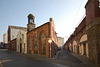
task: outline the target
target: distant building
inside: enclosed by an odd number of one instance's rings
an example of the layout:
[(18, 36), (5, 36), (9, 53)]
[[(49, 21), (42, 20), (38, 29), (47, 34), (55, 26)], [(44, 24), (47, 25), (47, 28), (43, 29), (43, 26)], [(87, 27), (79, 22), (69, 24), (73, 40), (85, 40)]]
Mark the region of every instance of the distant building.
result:
[(15, 39), (17, 38), (17, 33), (18, 35), (19, 30), (25, 30), (26, 32), (27, 28), (23, 27), (13, 26), (9, 26), (8, 29), (8, 49), (11, 50), (11, 46), (10, 42)]
[(3, 43), (8, 44), (8, 33), (4, 33), (6, 34), (3, 34)]
[(58, 38), (58, 43), (60, 47), (64, 45), (64, 38), (60, 37), (56, 37)]
[[(28, 50), (27, 48), (28, 52), (28, 53), (38, 55), (42, 55), (47, 57), (51, 57), (55, 55), (57, 51), (58, 47), (58, 43), (57, 36), (55, 30), (54, 23), (51, 17), (50, 20), (50, 21), (36, 28), (34, 23), (34, 19), (35, 17), (31, 14), (29, 14), (28, 17), (27, 32), (28, 30), (27, 35), (27, 44)], [(49, 38), (50, 39), (52, 40), (51, 44), (49, 43), (48, 42)]]
[(26, 35), (27, 31), (21, 30), (20, 30), (17, 35), (17, 41), (16, 39), (17, 42), (17, 46), (16, 44), (17, 48), (16, 46), (16, 51), (20, 53), (27, 53), (27, 33)]

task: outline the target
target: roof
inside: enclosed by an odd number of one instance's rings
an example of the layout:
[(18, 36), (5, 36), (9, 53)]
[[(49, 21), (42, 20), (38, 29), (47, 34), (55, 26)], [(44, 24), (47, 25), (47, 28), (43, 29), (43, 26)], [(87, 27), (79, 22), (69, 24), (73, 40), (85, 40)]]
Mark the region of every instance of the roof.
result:
[(13, 26), (11, 26), (9, 25), (10, 28), (18, 29), (22, 29), (27, 30), (27, 28), (25, 27)]
[(27, 32), (27, 33), (37, 29), (45, 25), (50, 23), (51, 22), (47, 22), (43, 24), (32, 30)]
[(62, 37), (56, 37), (58, 38), (65, 39)]

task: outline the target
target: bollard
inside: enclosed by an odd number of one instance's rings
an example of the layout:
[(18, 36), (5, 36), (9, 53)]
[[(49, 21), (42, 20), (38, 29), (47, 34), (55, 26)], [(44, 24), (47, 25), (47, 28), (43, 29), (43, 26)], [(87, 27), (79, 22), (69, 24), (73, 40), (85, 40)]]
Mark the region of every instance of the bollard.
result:
[(3, 65), (1, 61), (0, 62), (1, 67), (3, 67)]

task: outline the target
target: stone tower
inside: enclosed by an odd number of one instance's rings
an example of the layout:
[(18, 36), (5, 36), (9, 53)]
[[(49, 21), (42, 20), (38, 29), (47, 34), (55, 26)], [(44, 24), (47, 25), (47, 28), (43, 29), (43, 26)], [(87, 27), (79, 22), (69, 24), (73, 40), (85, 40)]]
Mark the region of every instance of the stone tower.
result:
[(35, 17), (31, 14), (28, 15), (28, 19), (27, 30), (28, 32), (34, 29), (35, 28), (34, 19)]
[(88, 43), (89, 55), (89, 60), (95, 63), (99, 66), (100, 66), (100, 0), (88, 0), (88, 1), (85, 7), (86, 9), (86, 24), (87, 28), (86, 26), (87, 32)]

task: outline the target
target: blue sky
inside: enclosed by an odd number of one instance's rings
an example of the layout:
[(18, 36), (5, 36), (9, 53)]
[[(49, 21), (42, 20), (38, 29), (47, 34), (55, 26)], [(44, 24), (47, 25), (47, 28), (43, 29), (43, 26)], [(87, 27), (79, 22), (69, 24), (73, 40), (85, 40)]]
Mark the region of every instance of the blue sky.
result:
[[(0, 31), (1, 29), (0, 34), (0, 42), (3, 41), (3, 34), (6, 33), (7, 33), (8, 27), (9, 25), (18, 26), (26, 27), (28, 22), (28, 18), (27, 17), (30, 13), (34, 15), (35, 17), (35, 21), (36, 27), (37, 27), (49, 21), (49, 18), (52, 17), (54, 21), (55, 25), (56, 32), (58, 33), (57, 35), (65, 38), (65, 42), (67, 39), (73, 32), (80, 22), (79, 22), (85, 13), (85, 9), (84, 7), (87, 1), (88, 0), (0, 0)], [(77, 18), (76, 16), (77, 14)]]

